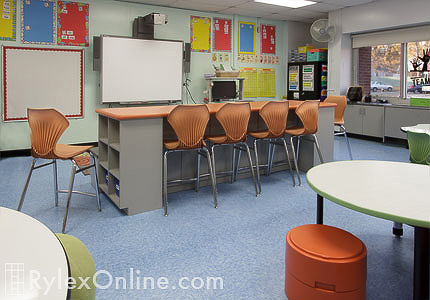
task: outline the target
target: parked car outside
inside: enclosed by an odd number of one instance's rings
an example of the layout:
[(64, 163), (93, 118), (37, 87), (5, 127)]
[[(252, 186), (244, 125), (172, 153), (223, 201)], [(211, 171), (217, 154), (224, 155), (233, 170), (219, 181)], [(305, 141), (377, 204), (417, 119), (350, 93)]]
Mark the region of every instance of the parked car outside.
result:
[(420, 84), (416, 85), (409, 85), (407, 91), (409, 93), (416, 93), (414, 94), (422, 93), (422, 85)]
[(371, 90), (374, 92), (378, 91), (378, 90), (391, 92), (393, 90), (393, 86), (388, 84), (384, 84), (380, 82), (371, 82)]

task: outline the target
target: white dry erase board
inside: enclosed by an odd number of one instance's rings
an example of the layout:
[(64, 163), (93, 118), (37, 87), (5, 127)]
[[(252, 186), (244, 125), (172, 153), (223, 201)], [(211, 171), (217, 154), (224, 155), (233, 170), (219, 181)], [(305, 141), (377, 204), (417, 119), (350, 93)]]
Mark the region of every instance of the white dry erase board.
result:
[(27, 120), (27, 108), (46, 108), (51, 107), (55, 108), (68, 117), (83, 117), (83, 50), (40, 48), (8, 47), (3, 45), (3, 98), (4, 102), (3, 109), (3, 121)]
[(101, 103), (124, 102), (172, 101), (182, 99), (183, 57), (183, 42), (179, 41), (153, 40), (146, 40), (123, 37), (101, 36), (101, 73), (100, 77), (101, 87)]

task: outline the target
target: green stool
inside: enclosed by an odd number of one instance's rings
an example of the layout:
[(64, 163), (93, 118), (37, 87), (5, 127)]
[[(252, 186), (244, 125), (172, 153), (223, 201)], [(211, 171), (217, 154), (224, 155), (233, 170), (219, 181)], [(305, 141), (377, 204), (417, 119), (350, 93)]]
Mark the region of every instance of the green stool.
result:
[(64, 234), (56, 234), (65, 251), (70, 272), (70, 277), (73, 277), (76, 281), (76, 286), (79, 287), (81, 282), (80, 278), (91, 278), (86, 283), (90, 288), (88, 289), (85, 285), (80, 289), (77, 288), (69, 290), (70, 300), (91, 300), (95, 299), (96, 293), (96, 288), (93, 282), (93, 277), (96, 272), (96, 267), (93, 259), (90, 253), (84, 244), (77, 238), (73, 236)]
[[(411, 163), (419, 164), (430, 165), (430, 134), (425, 131), (419, 129), (413, 130), (412, 129), (407, 131), (408, 145), (409, 146), (410, 160)], [(397, 236), (403, 236), (403, 223), (394, 222), (393, 227), (393, 234)]]

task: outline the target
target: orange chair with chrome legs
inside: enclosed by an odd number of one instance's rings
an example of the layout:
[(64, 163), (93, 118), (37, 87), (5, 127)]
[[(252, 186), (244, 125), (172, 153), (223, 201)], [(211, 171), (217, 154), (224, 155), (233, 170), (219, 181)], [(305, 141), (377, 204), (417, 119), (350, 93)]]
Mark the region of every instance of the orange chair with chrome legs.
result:
[(324, 102), (327, 103), (336, 103), (334, 121), (334, 125), (338, 127), (340, 131), (334, 133), (335, 136), (344, 135), (344, 136), (351, 161), (353, 159), (350, 145), (344, 125), (344, 112), (346, 108), (347, 103), (346, 98), (345, 96), (328, 96)]
[[(31, 151), (33, 158), (17, 210), (21, 210), (26, 193), (33, 170), (53, 164), (54, 180), (54, 185), (55, 205), (58, 206), (58, 193), (68, 193), (65, 213), (63, 223), (62, 232), (65, 232), (66, 225), (71, 197), (72, 193), (82, 194), (96, 197), (99, 212), (101, 209), (100, 199), (97, 175), (97, 164), (94, 156), (90, 149), (94, 146), (78, 146), (57, 144), (58, 140), (69, 125), (69, 121), (59, 112), (53, 108), (45, 109), (34, 109), (28, 108), (27, 111), (29, 127), (30, 127)], [(96, 193), (92, 194), (73, 190), (75, 175), (93, 167), (95, 168), (95, 175)], [(72, 161), (72, 173), (70, 179), (69, 188), (67, 191), (58, 189), (57, 178), (57, 159)], [(86, 152), (93, 158), (93, 164), (80, 168), (75, 160), (75, 157)], [(50, 159), (52, 161), (36, 166), (35, 166), (37, 159)]]
[[(260, 194), (261, 192), (260, 165), (259, 165), (257, 145), (259, 141), (268, 140), (270, 144), (280, 143), (278, 144), (283, 145), (286, 153), (289, 169), (293, 182), (293, 186), (295, 186), (295, 181), (289, 156), (287, 144), (284, 138), (289, 109), (289, 105), (288, 101), (269, 101), (260, 109), (259, 114), (263, 120), (268, 130), (260, 131), (249, 131), (248, 135), (254, 138), (254, 149), (257, 178)], [(283, 142), (279, 143), (279, 139)]]
[[(214, 179), (216, 184), (215, 147), (219, 146), (226, 145), (233, 145), (232, 179), (232, 183), (234, 181), (235, 171), (234, 163), (235, 157), (235, 150), (239, 150), (239, 155), (242, 151), (247, 152), (249, 167), (252, 175), (257, 197), (259, 193), (257, 186), (249, 147), (246, 142), (247, 134), (247, 130), (251, 112), (250, 103), (226, 103), (216, 112), (216, 118), (224, 130), (224, 134), (211, 136), (207, 136), (207, 138), (212, 144), (211, 151), (212, 155)], [(240, 162), (240, 155), (237, 162), (238, 165)]]
[[(301, 185), (300, 173), (299, 170), (297, 160), (299, 152), (300, 138), (304, 136), (309, 135), (313, 137), (313, 141), (316, 147), (319, 157), (321, 163), (324, 163), (323, 159), (316, 134), (318, 130), (318, 119), (319, 101), (305, 101), (296, 108), (296, 114), (302, 123), (303, 126), (298, 126), (286, 129), (284, 134), (290, 135), (290, 143), (293, 150), (293, 157), (297, 175), (298, 177), (299, 185)], [(298, 146), (297, 157), (296, 155), (293, 140), (294, 137), (296, 137), (298, 141)]]
[[(201, 154), (207, 158), (213, 193), (214, 206), (217, 208), (217, 202), (215, 184), (211, 161), (211, 156), (206, 146), (204, 139), (204, 135), (210, 116), (208, 109), (206, 105), (179, 105), (172, 110), (166, 119), (173, 129), (177, 137), (177, 140), (171, 141), (165, 140), (164, 145), (165, 149), (163, 157), (163, 193), (164, 215), (167, 216), (167, 209), (168, 205), (167, 196), (167, 188), (168, 182), (167, 177), (167, 157), (170, 152), (197, 150), (198, 162), (200, 162), (200, 158)], [(174, 182), (183, 181), (196, 181), (196, 191), (198, 187), (200, 176), (200, 163), (198, 164), (198, 173), (196, 178), (182, 180), (177, 180)]]

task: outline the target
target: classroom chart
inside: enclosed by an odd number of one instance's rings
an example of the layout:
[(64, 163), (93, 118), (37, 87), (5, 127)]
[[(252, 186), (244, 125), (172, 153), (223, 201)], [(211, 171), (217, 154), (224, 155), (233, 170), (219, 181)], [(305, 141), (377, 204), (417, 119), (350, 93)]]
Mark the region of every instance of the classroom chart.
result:
[(57, 44), (60, 45), (64, 45), (88, 47), (89, 45), (89, 4), (76, 2), (62, 1), (58, 1), (57, 12), (58, 19)]
[(231, 51), (232, 47), (231, 48), (232, 32), (232, 20), (228, 19), (217, 18), (213, 18), (213, 50), (216, 51)]
[(276, 27), (273, 25), (268, 25), (262, 24), (261, 27), (261, 53), (264, 54), (276, 54)]
[(17, 6), (16, 0), (0, 0), (0, 40), (12, 41), (16, 39), (16, 4)]
[(190, 34), (191, 50), (198, 52), (210, 52), (211, 44), (211, 19), (206, 17), (190, 16)]
[(55, 0), (21, 0), (21, 42), (29, 44), (56, 44), (56, 4)]
[(255, 43), (256, 27), (256, 23), (248, 22), (239, 22), (239, 54), (255, 54)]
[(246, 98), (254, 98), (258, 96), (258, 78), (257, 69), (255, 68), (251, 68), (243, 67), (239, 69), (239, 77), (241, 77), (245, 78), (244, 82), (243, 93), (243, 97)]
[(314, 91), (314, 76), (315, 74), (314, 69), (314, 65), (303, 65), (302, 78), (302, 86), (303, 84), (302, 90), (305, 91)]
[(289, 66), (288, 77), (289, 75), (289, 81), (288, 90), (291, 91), (299, 91), (299, 66), (297, 65), (292, 65), (294, 66)]
[(275, 69), (271, 68), (259, 68), (258, 71), (258, 97), (276, 97), (276, 74)]

